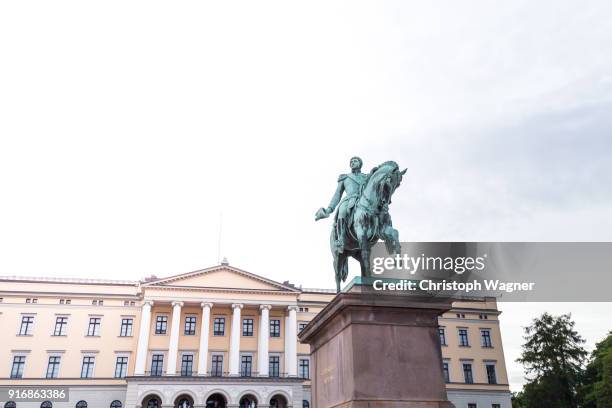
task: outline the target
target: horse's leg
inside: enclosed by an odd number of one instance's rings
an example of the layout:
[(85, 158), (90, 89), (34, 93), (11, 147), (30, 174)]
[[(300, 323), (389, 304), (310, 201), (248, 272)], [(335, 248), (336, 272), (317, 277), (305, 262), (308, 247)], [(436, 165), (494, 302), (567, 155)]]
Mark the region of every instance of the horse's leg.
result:
[(334, 264), (335, 280), (338, 294), (340, 291), (340, 284), (341, 274), (342, 268), (340, 259), (342, 255), (336, 252), (334, 255)]
[(397, 230), (390, 225), (386, 225), (381, 232), (381, 238), (385, 241), (385, 245), (388, 253), (391, 255), (400, 253), (401, 247), (399, 240), (399, 235)]
[(335, 255), (334, 262), (335, 278), (337, 290), (338, 294), (340, 292), (340, 288), (341, 282), (346, 279), (347, 271), (347, 256), (343, 253), (338, 253)]
[(359, 260), (361, 268), (361, 273), (362, 277), (368, 277), (371, 275), (370, 270), (370, 250), (369, 233), (371, 229), (369, 216), (365, 214), (359, 214), (356, 218), (354, 228), (359, 247)]
[(395, 254), (399, 254), (401, 251), (401, 246), (399, 240), (399, 235), (397, 230), (393, 228), (391, 218), (388, 213), (382, 217), (381, 217), (380, 221), (382, 224), (380, 229), (380, 237), (384, 240), (387, 251), (390, 255)]

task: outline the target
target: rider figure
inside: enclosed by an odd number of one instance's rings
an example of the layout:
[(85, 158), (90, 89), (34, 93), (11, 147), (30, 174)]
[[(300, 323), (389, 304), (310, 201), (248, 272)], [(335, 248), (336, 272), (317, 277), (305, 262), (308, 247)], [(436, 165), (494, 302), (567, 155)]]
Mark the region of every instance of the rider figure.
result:
[[(341, 174), (339, 177), (336, 191), (332, 198), (328, 207), (319, 209), (315, 216), (315, 220), (328, 217), (338, 206), (336, 218), (336, 245), (339, 252), (343, 252), (347, 229), (348, 217), (352, 209), (355, 205), (360, 195), (367, 178), (366, 174), (361, 172), (363, 162), (360, 158), (355, 156), (350, 159), (350, 163), (351, 173), (345, 174)], [(347, 194), (342, 198), (344, 191)]]

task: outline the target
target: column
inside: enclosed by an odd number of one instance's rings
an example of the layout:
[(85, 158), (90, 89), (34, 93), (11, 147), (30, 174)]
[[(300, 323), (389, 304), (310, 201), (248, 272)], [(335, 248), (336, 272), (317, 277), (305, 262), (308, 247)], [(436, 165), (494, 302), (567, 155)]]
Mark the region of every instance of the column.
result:
[(168, 365), (166, 370), (166, 374), (171, 376), (176, 374), (177, 359), (178, 351), (179, 335), (181, 324), (181, 309), (183, 305), (183, 302), (175, 301), (171, 303), (173, 307), (170, 337), (168, 357)]
[(151, 317), (151, 309), (154, 302), (150, 300), (146, 300), (142, 306), (140, 325), (139, 332), (136, 361), (134, 375), (145, 375), (146, 362), (148, 353), (148, 346)]
[(210, 324), (210, 312), (212, 307), (212, 303), (201, 302), (202, 312), (200, 335), (199, 349), (198, 356), (199, 356), (198, 363), (198, 375), (207, 375), (208, 349), (209, 338)]
[[(285, 332), (284, 339), (284, 371), (285, 375), (288, 375), (289, 359), (289, 348), (288, 337)], [(282, 324), (281, 329), (286, 331), (286, 329), (288, 326), (288, 316), (285, 316)]]
[(239, 366), (240, 368), (240, 350), (241, 326), (241, 310), (244, 304), (232, 304), (233, 311), (230, 342), (229, 361), (229, 376), (236, 376), (240, 375)]
[(258, 369), (259, 375), (267, 377), (269, 373), (269, 312), (271, 305), (260, 305), (261, 313), (259, 323), (258, 350)]
[(285, 360), (287, 365), (286, 369), (288, 376), (297, 376), (297, 310), (297, 306), (289, 306), (288, 309), (289, 314), (286, 320), (286, 327), (285, 331), (286, 341), (286, 358)]

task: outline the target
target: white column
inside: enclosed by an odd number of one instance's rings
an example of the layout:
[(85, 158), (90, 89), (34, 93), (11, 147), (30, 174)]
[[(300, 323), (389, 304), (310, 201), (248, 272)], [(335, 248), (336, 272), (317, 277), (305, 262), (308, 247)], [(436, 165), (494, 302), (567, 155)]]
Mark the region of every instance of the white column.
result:
[(289, 360), (289, 346), (288, 337), (286, 334), (286, 329), (288, 325), (288, 316), (285, 316), (283, 321), (281, 329), (285, 330), (284, 341), (284, 370), (285, 374), (288, 374)]
[(267, 377), (269, 374), (269, 311), (272, 307), (269, 305), (260, 305), (261, 313), (259, 323), (258, 350), (258, 369), (259, 375)]
[(171, 376), (176, 374), (177, 359), (178, 351), (179, 335), (181, 324), (181, 309), (183, 305), (183, 302), (174, 301), (172, 303), (173, 309), (171, 325), (169, 346), (168, 359), (168, 365), (166, 370), (166, 374)]
[(241, 310), (244, 304), (232, 304), (233, 312), (230, 341), (229, 362), (229, 376), (238, 376), (240, 373), (239, 369), (240, 365), (240, 350), (241, 324)]
[(297, 310), (297, 306), (288, 306), (289, 315), (286, 319), (286, 327), (285, 331), (286, 341), (286, 358), (285, 360), (287, 365), (286, 369), (288, 376), (297, 376)]
[(212, 307), (212, 303), (201, 302), (202, 311), (202, 315), (200, 333), (199, 351), (198, 354), (199, 357), (198, 362), (198, 375), (207, 375), (208, 349), (209, 338), (210, 324), (210, 312)]
[(148, 346), (151, 317), (151, 309), (154, 302), (150, 300), (146, 300), (142, 306), (140, 325), (135, 368), (134, 375), (145, 375), (146, 361), (148, 353)]

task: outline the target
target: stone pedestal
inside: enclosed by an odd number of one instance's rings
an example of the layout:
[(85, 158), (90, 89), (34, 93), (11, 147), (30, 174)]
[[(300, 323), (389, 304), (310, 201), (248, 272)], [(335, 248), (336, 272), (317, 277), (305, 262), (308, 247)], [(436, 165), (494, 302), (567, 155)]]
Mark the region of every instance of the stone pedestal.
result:
[(301, 341), (311, 345), (312, 386), (313, 408), (345, 407), (349, 408), (374, 407), (431, 408), (454, 408), (447, 398), (442, 369), (442, 361), (437, 317), (451, 308), (451, 300), (378, 291), (373, 291), (371, 286), (353, 285), (348, 292), (338, 294), (314, 319), (300, 334)]

